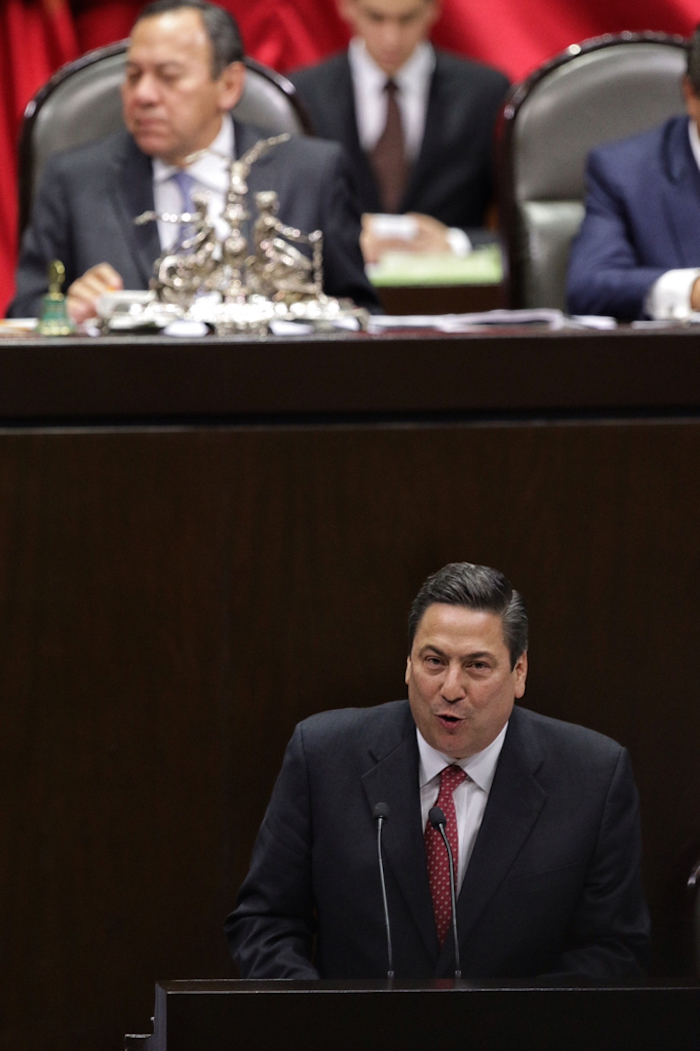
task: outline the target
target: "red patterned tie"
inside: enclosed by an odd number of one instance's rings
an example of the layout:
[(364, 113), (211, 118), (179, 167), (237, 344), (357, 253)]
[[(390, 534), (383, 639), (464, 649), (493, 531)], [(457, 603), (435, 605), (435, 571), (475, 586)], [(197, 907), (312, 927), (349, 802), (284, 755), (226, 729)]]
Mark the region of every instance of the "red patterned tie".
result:
[[(425, 832), (425, 839), (429, 878), (436, 924), (439, 941), (442, 947), (450, 927), (452, 914), (448, 855), (442, 836), (428, 821)], [(446, 820), (445, 831), (452, 850), (456, 880), (457, 879), (459, 850), (457, 822), (453, 791), (467, 776), (458, 765), (449, 765), (442, 770), (439, 794), (435, 805), (443, 810)]]

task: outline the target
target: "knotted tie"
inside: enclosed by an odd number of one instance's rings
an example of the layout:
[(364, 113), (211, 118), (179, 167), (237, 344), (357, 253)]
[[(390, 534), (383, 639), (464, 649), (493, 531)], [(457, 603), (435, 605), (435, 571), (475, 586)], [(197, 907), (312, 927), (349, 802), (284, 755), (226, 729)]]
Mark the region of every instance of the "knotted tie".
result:
[(387, 97), (387, 111), (386, 124), (381, 136), (369, 154), (370, 161), (378, 182), (382, 206), (387, 213), (397, 213), (401, 203), (408, 173), (408, 165), (405, 153), (405, 143), (401, 115), (397, 99), (398, 85), (391, 79), (386, 82), (385, 89)]
[[(182, 201), (182, 212), (185, 213), (193, 214), (195, 210), (192, 194), (196, 181), (189, 173), (179, 168), (171, 177), (173, 181), (179, 189)], [(177, 242), (177, 246), (181, 246), (189, 234), (191, 229), (191, 224), (187, 223), (181, 223)]]
[[(450, 928), (452, 913), (448, 855), (442, 836), (428, 821), (425, 831), (425, 839), (429, 879), (437, 931), (440, 945), (442, 946)], [(445, 831), (452, 850), (455, 874), (457, 880), (459, 849), (457, 822), (453, 791), (467, 776), (458, 765), (449, 765), (442, 770), (438, 799), (435, 805), (443, 810), (446, 820)]]

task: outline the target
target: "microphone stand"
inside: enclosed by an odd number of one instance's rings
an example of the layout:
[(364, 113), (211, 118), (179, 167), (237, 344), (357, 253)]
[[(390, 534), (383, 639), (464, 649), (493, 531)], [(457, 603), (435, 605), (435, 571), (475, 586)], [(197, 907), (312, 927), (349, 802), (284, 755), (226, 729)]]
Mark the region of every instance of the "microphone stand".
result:
[(394, 979), (392, 942), (386, 890), (382, 848), (382, 828), (389, 815), (389, 808), (386, 803), (380, 802), (373, 807), (373, 816), (377, 825), (377, 842), (378, 860), (384, 912), (388, 957), (388, 967), (387, 976), (390, 981)]
[(462, 978), (456, 917), (456, 886), (453, 855), (450, 844), (445, 831), (446, 823), (445, 815), (442, 809), (434, 806), (429, 813), (429, 819), (432, 826), (439, 831), (445, 845), (448, 856), (452, 915), (451, 922), (453, 935), (455, 958), (455, 979)]

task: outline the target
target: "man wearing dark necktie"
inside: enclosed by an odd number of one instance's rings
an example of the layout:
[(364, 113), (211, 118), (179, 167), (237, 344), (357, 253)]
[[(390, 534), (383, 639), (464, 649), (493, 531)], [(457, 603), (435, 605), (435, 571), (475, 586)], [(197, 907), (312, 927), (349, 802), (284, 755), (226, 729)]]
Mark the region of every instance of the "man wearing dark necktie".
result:
[(469, 563), (452, 563), (427, 579), (411, 607), (406, 678), (409, 701), (320, 713), (299, 724), (293, 736), (254, 850), (250, 871), (226, 925), (231, 951), (244, 978), (377, 978), (387, 975), (387, 946), (381, 882), (377, 864), (375, 816), (382, 813), (385, 884), (396, 978), (425, 978), (455, 975), (456, 959), (445, 854), (427, 829), (432, 808), (441, 807), (455, 859), (457, 897), (456, 922), (462, 976), (479, 979), (620, 979), (641, 974), (648, 950), (648, 916), (641, 888), (638, 801), (626, 750), (603, 735), (530, 712), (515, 703), (524, 697), (527, 674), (528, 619), (522, 599), (499, 571)]
[[(492, 138), (495, 121), (509, 84), (504, 74), (490, 67), (432, 47), (428, 37), (440, 13), (441, 0), (337, 0), (340, 13), (354, 34), (348, 50), (291, 75), (319, 136), (342, 143), (349, 157), (364, 218), (363, 248), (369, 263), (391, 247), (417, 251), (449, 251), (465, 255), (471, 242), (482, 241), (492, 194)], [(393, 189), (387, 193), (386, 169), (391, 162), (384, 141), (387, 136), (393, 144), (397, 176)], [(410, 221), (390, 222), (383, 213), (410, 215)], [(383, 152), (386, 160), (377, 165), (377, 151)], [(397, 243), (394, 238), (402, 229), (405, 235)]]
[[(429, 880), (439, 944), (443, 945), (452, 921), (451, 880), (450, 858), (438, 826), (441, 822), (439, 813), (437, 823), (433, 824), (431, 819), (432, 811), (425, 829), (426, 852)], [(440, 788), (436, 804), (437, 809), (445, 819), (444, 824), (444, 835), (449, 845), (453, 866), (458, 866), (459, 856), (459, 837), (453, 792), (468, 776), (462, 768), (453, 763), (444, 767), (440, 775)]]
[(393, 79), (388, 79), (383, 89), (386, 96), (386, 121), (381, 136), (369, 154), (371, 164), (377, 179), (383, 208), (388, 213), (397, 213), (404, 191), (409, 169), (407, 160), (401, 112), (397, 100), (398, 86)]

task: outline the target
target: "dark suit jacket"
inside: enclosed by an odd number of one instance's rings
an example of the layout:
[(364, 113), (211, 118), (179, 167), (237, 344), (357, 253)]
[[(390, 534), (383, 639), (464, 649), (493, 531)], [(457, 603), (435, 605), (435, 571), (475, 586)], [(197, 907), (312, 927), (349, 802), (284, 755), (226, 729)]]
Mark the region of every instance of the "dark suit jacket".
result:
[[(35, 316), (47, 287), (47, 267), (52, 259), (60, 259), (66, 267), (66, 287), (93, 265), (107, 260), (121, 275), (126, 289), (146, 289), (160, 248), (156, 223), (135, 227), (132, 219), (153, 207), (151, 159), (143, 154), (126, 131), (101, 141), (51, 156), (46, 165), (35, 198), (31, 222), (23, 238), (17, 275), (17, 290), (9, 316)], [(329, 295), (348, 296), (360, 304), (377, 310), (379, 302), (365, 275), (359, 244), (360, 220), (356, 201), (348, 180), (346, 160), (336, 145), (296, 136), (269, 152), (252, 167), (248, 182), (251, 195), (260, 190), (276, 189), (280, 200), (279, 215), (283, 222), (307, 232), (320, 228), (324, 235), (324, 286)], [(234, 121), (237, 152), (239, 156), (267, 134), (254, 127)]]
[[(383, 835), (396, 976), (403, 979), (449, 976), (455, 972), (451, 938), (439, 949), (428, 882), (418, 786), (419, 764), (415, 727), (407, 701), (366, 709), (350, 709), (316, 715), (296, 727), (254, 850), (251, 867), (226, 926), (231, 950), (244, 978), (381, 978), (387, 974), (387, 954), (372, 807), (378, 802), (387, 802), (390, 814)], [(626, 751), (613, 741), (591, 731), (514, 708), (490, 795), (457, 905), (462, 975), (481, 979), (524, 978), (548, 974), (617, 978), (638, 974), (647, 952), (648, 918), (640, 884), (637, 796)]]
[[(486, 209), (493, 198), (492, 179), (493, 132), (497, 115), (509, 85), (504, 74), (487, 66), (437, 50), (435, 68), (430, 87), (424, 137), (419, 155), (411, 172), (400, 212), (414, 211), (432, 215), (450, 227), (473, 228), (483, 226)], [(363, 212), (383, 212), (375, 177), (358, 139), (352, 79), (347, 53), (341, 53), (322, 63), (296, 72), (290, 78), (297, 88), (318, 136), (342, 143), (349, 157)]]
[(678, 116), (652, 131), (595, 150), (589, 156), (586, 173), (587, 181), (586, 214), (580, 231), (572, 246), (568, 283), (568, 307), (571, 313), (612, 315), (624, 320), (644, 317), (644, 300), (652, 284), (669, 269), (700, 266), (700, 174), (689, 144), (687, 116)]

